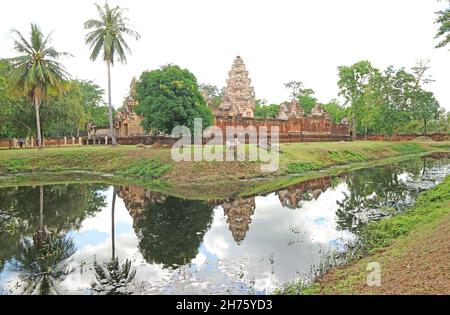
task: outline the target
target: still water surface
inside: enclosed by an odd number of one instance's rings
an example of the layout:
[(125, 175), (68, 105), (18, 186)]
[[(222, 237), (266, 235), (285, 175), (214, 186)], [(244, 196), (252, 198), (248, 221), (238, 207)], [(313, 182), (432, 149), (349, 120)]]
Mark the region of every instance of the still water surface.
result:
[(5, 294), (217, 294), (266, 294), (282, 284), (299, 279), (307, 280), (313, 278), (319, 266), (327, 262), (331, 253), (342, 251), (349, 242), (354, 242), (358, 237), (358, 232), (367, 222), (402, 212), (413, 203), (418, 193), (439, 183), (450, 173), (450, 159), (421, 158), (400, 163), (353, 171), (339, 176), (321, 178), (300, 183), (283, 190), (249, 198), (215, 201), (186, 200), (154, 192), (138, 187), (115, 187), (99, 184), (74, 184), (33, 187), (0, 188), (0, 293)]

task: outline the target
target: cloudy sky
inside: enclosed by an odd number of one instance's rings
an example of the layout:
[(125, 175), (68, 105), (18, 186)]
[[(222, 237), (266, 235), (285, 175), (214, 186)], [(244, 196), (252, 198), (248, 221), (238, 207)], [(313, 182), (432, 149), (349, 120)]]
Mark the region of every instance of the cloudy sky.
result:
[[(293, 80), (303, 81), (306, 86), (314, 89), (319, 100), (325, 102), (337, 96), (337, 66), (348, 65), (363, 59), (370, 60), (377, 68), (384, 68), (391, 64), (397, 67), (412, 67), (417, 59), (431, 59), (431, 74), (436, 81), (429, 86), (443, 106), (450, 111), (450, 52), (447, 48), (435, 50), (435, 12), (447, 4), (433, 0), (274, 0), (270, 1), (258, 0), (165, 0), (153, 1), (131, 0), (110, 0), (111, 5), (118, 4), (129, 9), (128, 16), (143, 38), (137, 42), (130, 41), (133, 52), (126, 66), (117, 64), (113, 69), (113, 102), (116, 107), (120, 106), (133, 76), (139, 76), (142, 71), (154, 69), (168, 63), (178, 64), (194, 73), (200, 82), (210, 83), (222, 87), (235, 56), (241, 55), (250, 73), (257, 97), (273, 103), (278, 103), (288, 98), (289, 92), (283, 87), (283, 83)], [(76, 78), (92, 80), (106, 89), (106, 66), (100, 61), (93, 63), (89, 60), (89, 49), (84, 43), (83, 23), (88, 19), (98, 17), (92, 0), (42, 0), (36, 1), (10, 0), (3, 3), (0, 13), (0, 57), (9, 57), (14, 55), (10, 30), (15, 28), (23, 32), (29, 32), (29, 23), (34, 22), (40, 25), (44, 32), (54, 31), (53, 44), (58, 50), (71, 52), (75, 57), (63, 61), (71, 75)]]

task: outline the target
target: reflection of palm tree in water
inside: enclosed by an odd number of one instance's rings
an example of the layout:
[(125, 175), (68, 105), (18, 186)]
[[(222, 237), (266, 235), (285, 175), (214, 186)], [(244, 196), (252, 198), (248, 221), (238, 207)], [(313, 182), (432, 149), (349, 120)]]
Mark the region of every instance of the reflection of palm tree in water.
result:
[(40, 194), (40, 198), (39, 225), (37, 233), (33, 236), (33, 240), (26, 238), (22, 239), (19, 246), (19, 253), (15, 260), (15, 269), (21, 273), (21, 278), (26, 282), (24, 293), (45, 295), (58, 293), (54, 285), (54, 281), (70, 273), (60, 263), (70, 257), (75, 251), (75, 247), (72, 239), (63, 234), (47, 231), (44, 225), (44, 189), (41, 185), (39, 188)]
[(115, 253), (115, 207), (117, 188), (114, 186), (113, 193), (111, 215), (111, 242), (112, 253), (111, 260), (100, 265), (94, 258), (94, 268), (96, 281), (92, 285), (93, 290), (97, 292), (109, 295), (113, 295), (130, 294), (125, 287), (134, 279), (136, 272), (135, 268), (131, 268), (131, 261), (127, 259), (123, 265), (121, 265), (118, 258)]

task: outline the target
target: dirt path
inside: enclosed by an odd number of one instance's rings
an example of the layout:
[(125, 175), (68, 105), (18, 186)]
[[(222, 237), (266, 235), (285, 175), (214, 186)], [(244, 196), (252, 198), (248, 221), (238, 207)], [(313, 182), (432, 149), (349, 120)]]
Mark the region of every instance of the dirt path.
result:
[[(407, 236), (399, 239), (386, 249), (353, 264), (335, 269), (323, 276), (318, 282), (320, 294), (450, 294), (450, 213), (437, 222), (430, 223), (411, 233)], [(366, 281), (369, 271), (365, 271), (369, 262), (379, 262), (381, 269), (381, 286), (367, 286)], [(450, 200), (446, 206), (450, 207)]]

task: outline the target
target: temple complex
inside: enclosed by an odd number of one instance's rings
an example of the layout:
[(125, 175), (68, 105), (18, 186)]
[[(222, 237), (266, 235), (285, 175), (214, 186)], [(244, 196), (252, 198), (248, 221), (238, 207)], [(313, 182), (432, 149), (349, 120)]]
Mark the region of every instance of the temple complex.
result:
[(303, 109), (296, 100), (294, 100), (290, 102), (283, 102), (280, 106), (278, 115), (278, 119), (284, 120), (288, 120), (294, 118), (299, 118), (304, 116), (304, 112)]
[[(330, 116), (318, 103), (313, 107), (310, 115), (305, 115), (303, 108), (296, 100), (281, 103), (277, 118), (254, 118), (255, 102), (255, 94), (249, 74), (241, 57), (237, 56), (232, 65), (224, 92), (219, 107), (215, 106), (213, 101), (208, 98), (207, 94), (203, 93), (207, 105), (212, 111), (214, 115), (214, 124), (223, 130), (230, 126), (234, 127), (239, 126), (245, 127), (252, 126), (257, 128), (264, 127), (269, 131), (278, 126), (280, 135), (279, 142), (329, 141), (351, 141), (348, 122), (345, 117), (340, 124), (335, 124), (330, 120)], [(135, 113), (135, 109), (138, 103), (136, 99), (136, 78), (133, 78), (130, 87), (130, 91), (124, 102), (122, 109), (117, 113), (114, 124), (115, 132), (121, 144), (135, 144), (140, 143), (150, 144), (158, 140), (146, 133), (141, 125), (143, 118)]]

